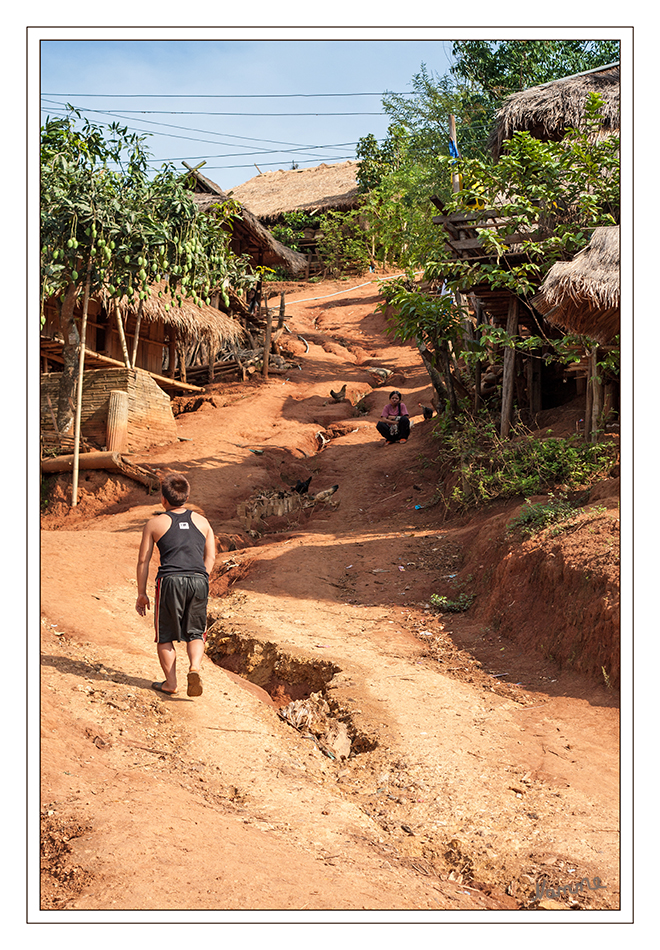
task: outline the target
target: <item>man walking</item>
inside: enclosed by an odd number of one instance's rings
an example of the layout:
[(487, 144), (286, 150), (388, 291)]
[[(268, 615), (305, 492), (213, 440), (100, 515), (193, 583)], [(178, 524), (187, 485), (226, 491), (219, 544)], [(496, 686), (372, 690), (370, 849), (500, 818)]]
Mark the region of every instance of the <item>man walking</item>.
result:
[(209, 578), (215, 559), (215, 539), (211, 526), (205, 517), (184, 507), (190, 492), (190, 486), (184, 475), (173, 473), (166, 476), (161, 483), (162, 502), (165, 512), (152, 517), (144, 527), (138, 556), (136, 612), (144, 617), (151, 604), (146, 592), (151, 557), (155, 543), (160, 551), (160, 565), (157, 573), (154, 609), (155, 635), (158, 657), (166, 680), (152, 684), (153, 689), (171, 695), (177, 693), (176, 654), (175, 642), (185, 641), (189, 663), (187, 696), (202, 695), (201, 666), (205, 644)]

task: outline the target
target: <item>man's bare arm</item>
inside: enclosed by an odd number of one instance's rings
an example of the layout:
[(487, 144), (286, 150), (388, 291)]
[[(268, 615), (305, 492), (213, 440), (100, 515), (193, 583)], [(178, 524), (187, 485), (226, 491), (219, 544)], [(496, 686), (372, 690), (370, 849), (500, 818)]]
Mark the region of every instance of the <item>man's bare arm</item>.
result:
[(140, 616), (145, 616), (146, 612), (150, 607), (150, 602), (146, 593), (149, 571), (149, 566), (153, 550), (154, 541), (153, 534), (153, 524), (150, 520), (144, 527), (138, 556), (137, 569), (137, 579), (138, 595), (136, 603), (136, 610)]
[(216, 556), (216, 550), (215, 537), (211, 526), (207, 522), (207, 527), (205, 536), (204, 565), (209, 575), (209, 577), (213, 568)]

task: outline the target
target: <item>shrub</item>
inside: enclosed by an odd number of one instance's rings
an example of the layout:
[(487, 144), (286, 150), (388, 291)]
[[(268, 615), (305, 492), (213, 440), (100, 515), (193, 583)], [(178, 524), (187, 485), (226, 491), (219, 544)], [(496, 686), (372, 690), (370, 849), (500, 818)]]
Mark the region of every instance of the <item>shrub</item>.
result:
[(565, 498), (555, 498), (552, 494), (548, 502), (532, 503), (527, 499), (525, 505), (518, 514), (508, 523), (506, 531), (507, 536), (519, 532), (523, 535), (529, 537), (553, 524), (574, 518), (577, 512), (574, 506)]
[(576, 436), (565, 438), (538, 438), (522, 427), (515, 430), (511, 440), (501, 439), (492, 420), (486, 416), (476, 417), (462, 416), (460, 428), (442, 433), (443, 455), (460, 472), (461, 480), (451, 494), (453, 500), (465, 506), (481, 503), (495, 498), (519, 495), (526, 497), (544, 492), (556, 486), (575, 488), (586, 486), (597, 477), (605, 475), (613, 463), (617, 448), (612, 442), (589, 443)]

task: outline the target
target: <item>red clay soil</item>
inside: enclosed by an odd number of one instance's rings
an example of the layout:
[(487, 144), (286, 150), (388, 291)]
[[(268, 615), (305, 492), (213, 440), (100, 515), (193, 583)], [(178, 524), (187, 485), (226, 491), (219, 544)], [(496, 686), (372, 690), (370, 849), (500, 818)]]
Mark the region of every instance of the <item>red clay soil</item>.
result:
[[(430, 921), (437, 911), (508, 911), (516, 916), (619, 907), (618, 481), (598, 483), (565, 530), (523, 540), (506, 530), (524, 499), (509, 500), (460, 516), (444, 516), (437, 501), (438, 443), (418, 404), (430, 404), (431, 387), (416, 349), (388, 338), (377, 285), (363, 280), (297, 285), (288, 294), (285, 345), (293, 368), (280, 376), (207, 386), (204, 396), (176, 400), (179, 441), (130, 456), (139, 465), (185, 472), (192, 485), (191, 504), (209, 518), (218, 539), (201, 698), (186, 697), (184, 653), (180, 653), (179, 693), (169, 698), (150, 688), (160, 677), (151, 622), (135, 613), (135, 564), (142, 525), (159, 507), (159, 499), (128, 478), (102, 472), (81, 472), (79, 504), (70, 508), (71, 476), (51, 478), (42, 526), (41, 790), (42, 860), (40, 907), (48, 919), (65, 920), (69, 911), (334, 911), (414, 911)], [(236, 511), (256, 490), (283, 490), (311, 476), (310, 494), (339, 485), (330, 502), (267, 518), (251, 538)], [(287, 703), (320, 693), (352, 741), (351, 756), (332, 755), (312, 727), (296, 730), (280, 711)], [(415, 421), (408, 443), (385, 447), (374, 427), (390, 389), (400, 389)], [(431, 595), (475, 597), (464, 613), (440, 613)], [(381, 387), (369, 367), (392, 372)], [(337, 404), (329, 395), (345, 384), (347, 399)]]

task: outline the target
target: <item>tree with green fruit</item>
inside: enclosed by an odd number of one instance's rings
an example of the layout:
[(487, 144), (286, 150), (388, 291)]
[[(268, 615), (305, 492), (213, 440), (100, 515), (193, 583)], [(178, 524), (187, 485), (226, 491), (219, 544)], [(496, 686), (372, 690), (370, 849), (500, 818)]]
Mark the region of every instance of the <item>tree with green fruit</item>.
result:
[(81, 300), (84, 326), (90, 295), (101, 292), (109, 310), (115, 312), (127, 367), (136, 365), (137, 330), (132, 354), (128, 353), (117, 303), (125, 296), (138, 302), (138, 327), (142, 308), (153, 284), (163, 282), (169, 306), (187, 297), (197, 303), (210, 302), (211, 294), (219, 292), (228, 306), (227, 287), (248, 278), (245, 261), (230, 250), (231, 223), (238, 210), (233, 201), (214, 207), (214, 214), (199, 213), (183, 177), (166, 165), (150, 176), (143, 138), (114, 123), (105, 130), (82, 118), (72, 107), (65, 118), (47, 119), (41, 133), (41, 309), (49, 298), (58, 299), (63, 343), (63, 365), (56, 419), (59, 432), (70, 433), (74, 420), (74, 399), (83, 345), (74, 312)]

